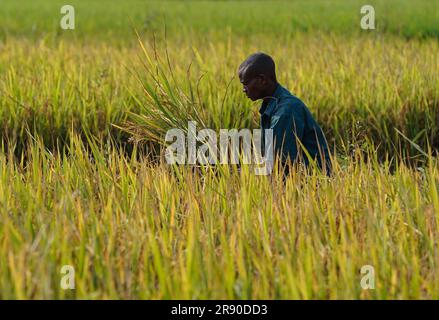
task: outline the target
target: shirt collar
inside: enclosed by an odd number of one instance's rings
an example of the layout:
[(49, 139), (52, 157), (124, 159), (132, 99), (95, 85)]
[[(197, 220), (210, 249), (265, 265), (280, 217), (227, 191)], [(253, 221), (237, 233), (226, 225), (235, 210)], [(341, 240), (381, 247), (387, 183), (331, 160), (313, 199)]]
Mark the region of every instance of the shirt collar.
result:
[(274, 111), (278, 101), (282, 94), (283, 88), (280, 84), (277, 84), (277, 86), (272, 96), (266, 98), (268, 99), (262, 103), (259, 112), (262, 116), (264, 114), (268, 116), (271, 116)]

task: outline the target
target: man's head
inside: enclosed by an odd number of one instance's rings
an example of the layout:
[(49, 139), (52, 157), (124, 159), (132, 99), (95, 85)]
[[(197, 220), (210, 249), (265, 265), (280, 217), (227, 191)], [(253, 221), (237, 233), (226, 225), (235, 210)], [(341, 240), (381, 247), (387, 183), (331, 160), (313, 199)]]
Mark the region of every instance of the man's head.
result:
[(243, 86), (243, 91), (247, 96), (249, 98), (254, 101), (268, 96), (273, 93), (273, 88), (275, 88), (277, 83), (275, 71), (275, 64), (272, 58), (268, 55), (264, 53), (259, 52), (251, 55), (239, 66), (238, 73), (241, 82)]

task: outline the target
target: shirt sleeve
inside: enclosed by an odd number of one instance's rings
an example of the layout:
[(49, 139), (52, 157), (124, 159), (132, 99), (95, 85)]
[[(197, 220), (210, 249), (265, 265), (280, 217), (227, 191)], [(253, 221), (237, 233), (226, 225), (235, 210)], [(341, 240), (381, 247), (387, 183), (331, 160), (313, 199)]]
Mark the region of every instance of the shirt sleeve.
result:
[(275, 156), (281, 157), (282, 161), (286, 162), (289, 157), (293, 163), (296, 159), (299, 147), (296, 141), (296, 135), (301, 141), (304, 133), (304, 118), (297, 112), (289, 112), (278, 115), (273, 115), (270, 122), (270, 127), (273, 131), (274, 147)]

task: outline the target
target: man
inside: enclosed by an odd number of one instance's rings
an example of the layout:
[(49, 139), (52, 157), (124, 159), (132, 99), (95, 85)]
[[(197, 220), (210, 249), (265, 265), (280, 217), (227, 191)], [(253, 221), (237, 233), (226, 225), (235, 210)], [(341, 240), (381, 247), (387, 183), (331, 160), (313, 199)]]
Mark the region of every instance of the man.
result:
[[(287, 164), (290, 159), (291, 162), (302, 161), (309, 166), (309, 158), (303, 150), (305, 148), (310, 157), (317, 162), (317, 165), (329, 175), (331, 167), (328, 149), (325, 137), (321, 129), (312, 116), (305, 104), (277, 82), (275, 70), (275, 64), (273, 60), (269, 55), (262, 53), (256, 53), (249, 56), (240, 66), (238, 70), (238, 74), (243, 87), (243, 92), (253, 101), (263, 99), (259, 112), (261, 115), (261, 129), (272, 129), (274, 142), (274, 156), (280, 158), (283, 165)], [(286, 168), (288, 174), (288, 165)]]

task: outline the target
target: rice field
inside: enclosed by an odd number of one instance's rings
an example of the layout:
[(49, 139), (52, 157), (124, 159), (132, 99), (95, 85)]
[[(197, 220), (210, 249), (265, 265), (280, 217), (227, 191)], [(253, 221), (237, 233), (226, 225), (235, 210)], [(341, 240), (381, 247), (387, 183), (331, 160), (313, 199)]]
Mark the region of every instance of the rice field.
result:
[[(369, 1), (376, 9), (376, 30), (362, 30), (359, 25), (362, 1), (136, 1), (70, 1), (75, 8), (75, 30), (63, 30), (59, 27), (61, 0), (2, 1), (0, 17), (0, 299), (437, 299), (439, 295), (439, 161), (439, 1)], [(259, 103), (246, 100), (236, 74), (238, 65), (251, 53), (260, 50), (271, 54), (276, 61), (278, 80), (306, 103), (326, 134), (333, 157), (334, 168), (332, 177), (297, 166), (284, 182), (280, 175), (256, 176), (249, 167), (215, 167), (171, 166), (163, 162), (164, 136), (169, 129), (181, 127), (194, 118), (208, 128), (259, 128)], [(74, 267), (74, 289), (63, 289), (61, 268), (66, 265)], [(374, 289), (362, 289), (362, 266), (374, 267)]]

